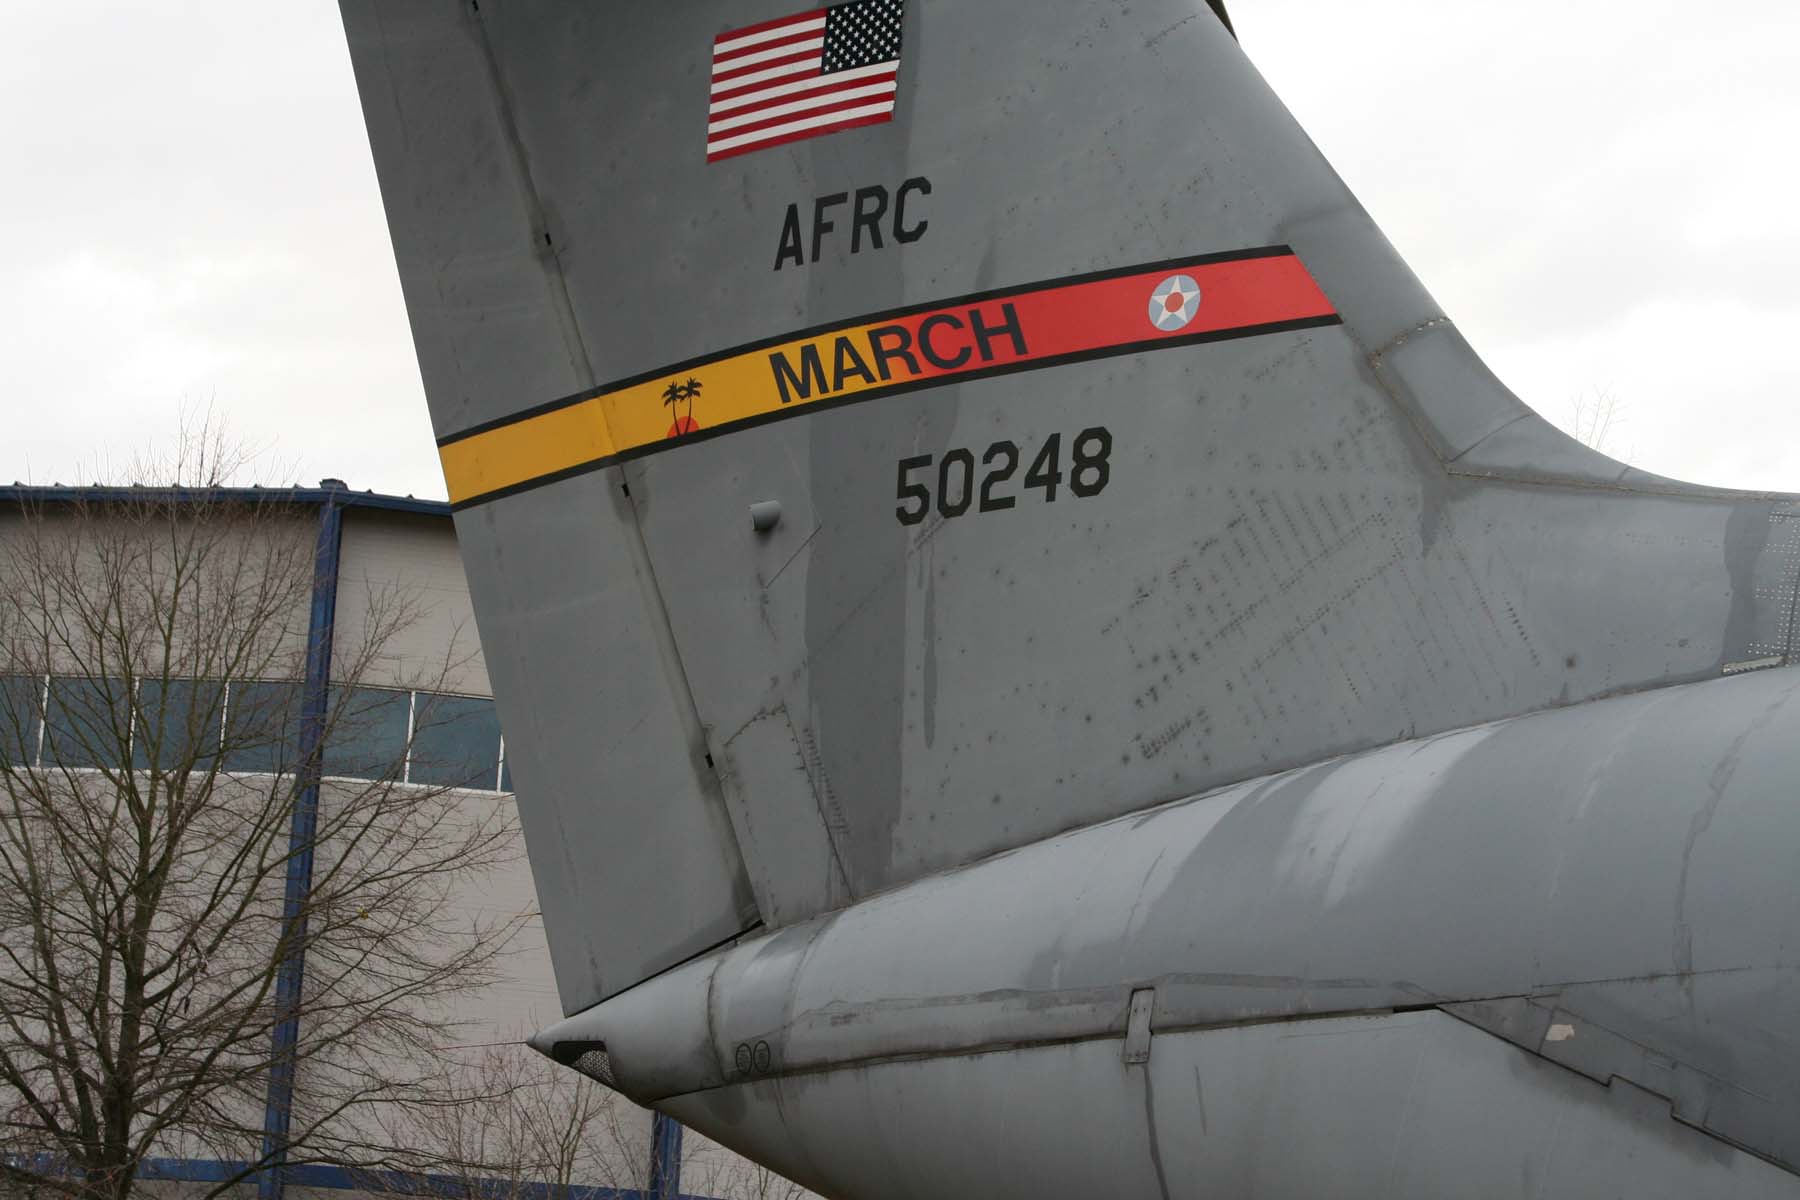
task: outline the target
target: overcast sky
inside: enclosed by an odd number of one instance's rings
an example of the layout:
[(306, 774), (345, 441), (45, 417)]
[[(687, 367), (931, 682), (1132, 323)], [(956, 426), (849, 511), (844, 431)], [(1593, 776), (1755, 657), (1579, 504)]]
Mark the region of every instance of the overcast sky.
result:
[[(1620, 414), (1608, 449), (1650, 470), (1720, 485), (1800, 491), (1800, 291), (1793, 286), (1800, 263), (1800, 5), (1791, 0), (1719, 0), (1708, 6), (1649, 0), (1231, 0), (1246, 49), (1442, 304), (1507, 383), (1548, 418), (1568, 426), (1576, 397), (1615, 396)], [(355, 487), (442, 497), (443, 490), (336, 5), (197, 0), (175, 4), (60, 2), (12, 7), (0, 48), (0, 122), (6, 165), (0, 207), (0, 350), (8, 369), (0, 480), (80, 482), (166, 436), (184, 407), (210, 405), (295, 480), (341, 475)]]

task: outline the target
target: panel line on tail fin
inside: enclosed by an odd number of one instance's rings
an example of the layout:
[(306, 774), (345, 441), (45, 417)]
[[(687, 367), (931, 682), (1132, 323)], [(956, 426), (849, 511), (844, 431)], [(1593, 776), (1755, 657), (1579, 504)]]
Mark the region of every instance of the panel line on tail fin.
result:
[[(608, 646), (612, 656), (633, 658), (648, 681), (639, 698), (675, 719), (674, 736), (643, 741), (672, 751), (673, 768), (637, 776), (641, 786), (653, 787), (685, 824), (689, 869), (708, 877), (687, 882), (682, 900), (621, 930), (601, 930), (570, 912), (542, 905), (557, 967), (559, 992), (566, 1012), (588, 1004), (754, 929), (762, 922), (716, 775), (698, 766), (707, 749), (699, 711), (633, 501), (627, 495), (621, 501), (612, 561), (628, 583), (603, 600), (590, 591), (583, 605), (586, 615), (634, 618), (638, 626)], [(506, 168), (489, 177), (489, 187), (511, 191), (511, 220), (525, 219), (533, 269), (527, 277), (542, 283), (542, 311), (555, 331), (570, 378), (591, 388), (599, 379), (590, 345), (572, 300), (564, 252), (551, 234), (552, 218), (518, 118), (519, 105), (491, 31), (496, 15), (483, 16), (477, 8), (446, 18), (436, 30), (433, 63), (462, 63), (478, 83), (464, 92), (469, 129), (480, 130), (499, 147)], [(591, 867), (624, 868), (628, 855), (613, 856), (615, 846), (654, 844), (655, 830), (637, 841), (610, 827), (603, 846), (592, 823), (575, 822), (551, 806), (525, 801), (527, 836), (562, 842), (563, 859), (530, 846), (538, 887), (577, 897), (593, 894), (547, 865), (568, 866), (577, 854)], [(527, 753), (542, 729), (543, 710), (528, 707), (516, 744)], [(475, 561), (481, 536), (459, 528), (466, 565)], [(400, 92), (391, 62), (383, 74), (398, 107)], [(495, 690), (528, 695), (517, 683), (497, 683)]]

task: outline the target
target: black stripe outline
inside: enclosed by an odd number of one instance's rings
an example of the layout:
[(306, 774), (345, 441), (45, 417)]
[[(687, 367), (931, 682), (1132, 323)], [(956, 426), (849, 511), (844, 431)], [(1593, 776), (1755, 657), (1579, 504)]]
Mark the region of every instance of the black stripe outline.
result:
[(777, 410), (689, 433), (677, 439), (662, 439), (479, 494), (450, 505), (453, 513), (647, 456), (783, 420), (934, 387), (1167, 348), (1199, 345), (1276, 333), (1342, 325), (1343, 318), (1336, 313), (1211, 331), (1176, 337), (1163, 337), (1005, 363), (977, 369), (915, 379)]
[(902, 306), (828, 322), (759, 339), (724, 350), (714, 351), (613, 381), (481, 423), (438, 438), (435, 444), (440, 448), (498, 429), (669, 375), (691, 371), (723, 359), (866, 324), (1052, 288), (1059, 288), (1184, 266), (1198, 267), (1236, 261), (1295, 256), (1286, 244), (1184, 257), (1054, 278)]

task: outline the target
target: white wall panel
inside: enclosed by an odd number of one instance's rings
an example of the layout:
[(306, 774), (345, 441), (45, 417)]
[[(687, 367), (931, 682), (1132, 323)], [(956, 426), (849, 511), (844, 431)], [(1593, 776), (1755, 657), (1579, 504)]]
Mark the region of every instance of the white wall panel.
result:
[[(340, 558), (334, 677), (344, 672), (359, 648), (377, 641), (380, 652), (362, 682), (383, 686), (419, 686), (434, 690), (486, 696), (491, 693), (453, 527), (447, 518), (351, 508), (345, 514)], [(383, 636), (377, 626), (381, 613), (393, 613), (397, 603), (409, 616)]]

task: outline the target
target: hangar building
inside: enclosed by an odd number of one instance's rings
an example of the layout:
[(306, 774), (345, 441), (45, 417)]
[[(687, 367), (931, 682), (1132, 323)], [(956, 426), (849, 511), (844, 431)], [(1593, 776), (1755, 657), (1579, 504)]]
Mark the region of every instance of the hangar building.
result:
[[(381, 611), (380, 597), (409, 596), (410, 618), (382, 632), (378, 653), (357, 675), (369, 720), (358, 728), (353, 746), (323, 745), (323, 774), (328, 781), (388, 770), (404, 786), (455, 786), (464, 803), (504, 812), (516, 830), (505, 742), (480, 649), (448, 504), (351, 490), (338, 480), (324, 480), (316, 489), (212, 488), (154, 494), (197, 505), (278, 503), (291, 535), (312, 542), (312, 613), (299, 618), (318, 634), (322, 614), (338, 647), (358, 644)], [(801, 1190), (664, 1119), (607, 1092), (569, 1177), (478, 1180), (483, 1200), (534, 1200), (560, 1191), (574, 1200), (716, 1196), (799, 1197)], [(487, 1046), (524, 1058), (513, 1065), (526, 1072), (549, 1066), (560, 1086), (594, 1086), (537, 1058), (520, 1039), (561, 1016), (528, 867), (521, 852), (473, 894), (454, 901), (469, 913), (521, 917), (501, 982), (460, 1000), (446, 1052)], [(26, 720), (9, 734), (2, 758), (35, 770), (98, 770), (103, 764), (86, 761), (70, 724), (84, 691), (97, 686), (74, 669), (21, 675), (14, 664), (0, 664), (9, 697), (25, 697)], [(144, 488), (14, 486), (0, 489), (0, 552), (19, 538), (27, 522), (87, 519), (152, 495)], [(457, 1195), (457, 1180), (378, 1177), (326, 1163), (310, 1162), (252, 1177), (233, 1190), (246, 1195), (254, 1185), (262, 1200), (282, 1200), (286, 1194), (326, 1200), (352, 1192), (395, 1190)], [(172, 1146), (139, 1170), (160, 1192), (189, 1193), (242, 1171), (243, 1163)], [(308, 659), (303, 679), (229, 682), (222, 686), (227, 726), (233, 705), (252, 703), (273, 688), (331, 689), (337, 664)], [(267, 1121), (276, 1125), (294, 1082), (270, 1079)], [(268, 770), (272, 764), (226, 754), (225, 770)], [(0, 1084), (0, 1106), (14, 1101)], [(453, 719), (421, 722), (423, 713)]]

